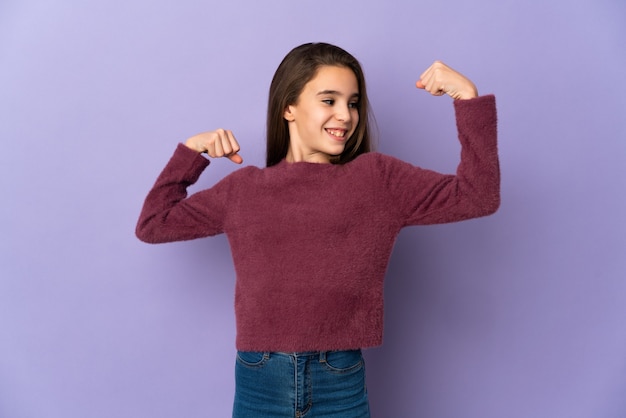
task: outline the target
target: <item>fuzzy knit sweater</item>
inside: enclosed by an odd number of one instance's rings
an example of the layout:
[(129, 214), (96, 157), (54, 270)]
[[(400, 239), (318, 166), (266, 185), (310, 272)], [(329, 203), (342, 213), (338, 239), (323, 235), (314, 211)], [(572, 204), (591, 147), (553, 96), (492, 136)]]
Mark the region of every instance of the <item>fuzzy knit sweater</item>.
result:
[(489, 95), (454, 103), (458, 131), (461, 144), (461, 159), (455, 175), (439, 174), (375, 152), (367, 153), (344, 165), (282, 162), (269, 168), (244, 167), (227, 176), (212, 187), (188, 196), (186, 189), (197, 180), (209, 163), (206, 158), (180, 144), (147, 196), (136, 229), (137, 236), (145, 242), (158, 243), (199, 238), (226, 233), (231, 249), (236, 273), (235, 306), (237, 332), (236, 348), (245, 351), (279, 351), (283, 352), (322, 351), (370, 347), (382, 344), (383, 318), (383, 281), (394, 242), (401, 228), (411, 225), (453, 222), (492, 214), (499, 207), (499, 166), (497, 153), (495, 96)]

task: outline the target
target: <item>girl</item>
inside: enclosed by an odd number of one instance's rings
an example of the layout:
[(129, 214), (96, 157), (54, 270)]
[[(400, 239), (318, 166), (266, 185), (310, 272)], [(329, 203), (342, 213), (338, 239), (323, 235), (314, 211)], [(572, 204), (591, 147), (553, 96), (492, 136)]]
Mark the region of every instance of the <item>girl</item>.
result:
[(342, 49), (325, 43), (309, 43), (293, 49), (280, 64), (270, 86), (267, 125), (267, 168), (245, 167), (230, 174), (214, 186), (187, 197), (186, 188), (195, 182), (210, 162), (200, 154), (242, 163), (239, 144), (231, 131), (221, 129), (196, 135), (179, 145), (147, 197), (135, 233), (144, 242), (155, 243), (191, 239), (226, 233), (231, 247), (236, 273), (235, 306), (237, 331), (236, 388), (233, 417), (370, 417), (361, 349), (382, 344), (383, 308), (383, 280), (394, 241), (402, 226), (460, 221), (494, 213), (499, 205), (499, 170), (496, 141), (496, 113), (494, 96), (479, 96), (472, 81), (440, 62), (436, 62), (422, 74), (416, 86), (438, 96), (445, 94), (453, 97), (462, 154), (456, 175), (445, 175), (426, 170), (370, 150), (369, 108), (364, 77), (359, 61)]

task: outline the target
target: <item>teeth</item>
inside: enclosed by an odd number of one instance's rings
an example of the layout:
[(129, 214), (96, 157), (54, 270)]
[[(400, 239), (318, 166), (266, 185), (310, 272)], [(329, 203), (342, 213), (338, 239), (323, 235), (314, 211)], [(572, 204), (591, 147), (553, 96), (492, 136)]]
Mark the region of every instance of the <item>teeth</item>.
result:
[(342, 130), (338, 130), (330, 129), (328, 131), (331, 135), (339, 137), (344, 137), (345, 133), (346, 132)]

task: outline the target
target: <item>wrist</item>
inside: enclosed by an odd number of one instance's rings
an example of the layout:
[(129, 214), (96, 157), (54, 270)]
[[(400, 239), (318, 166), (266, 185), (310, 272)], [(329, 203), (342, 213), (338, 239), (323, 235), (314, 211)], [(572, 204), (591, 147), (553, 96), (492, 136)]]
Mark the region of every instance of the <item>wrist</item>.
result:
[(193, 137), (189, 138), (184, 142), (184, 145), (190, 149), (200, 153), (203, 151), (197, 149), (196, 145), (196, 141), (193, 140)]
[(478, 92), (476, 87), (472, 82), (472, 85), (470, 86), (457, 97), (457, 99), (462, 100), (467, 100), (475, 98), (479, 97), (478, 96)]

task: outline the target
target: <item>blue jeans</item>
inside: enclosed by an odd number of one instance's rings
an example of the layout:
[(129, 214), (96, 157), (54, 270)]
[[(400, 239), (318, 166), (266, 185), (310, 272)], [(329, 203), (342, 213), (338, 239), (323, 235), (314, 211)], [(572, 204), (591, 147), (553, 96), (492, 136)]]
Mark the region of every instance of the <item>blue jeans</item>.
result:
[(301, 417), (316, 418), (370, 418), (369, 405), (365, 382), (364, 361), (360, 350), (346, 351), (292, 353), (237, 352), (235, 375), (236, 383), (233, 418), (297, 418)]

